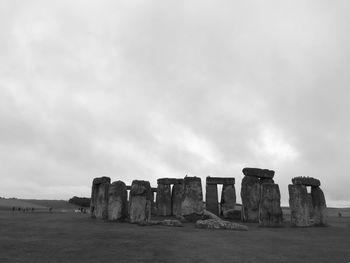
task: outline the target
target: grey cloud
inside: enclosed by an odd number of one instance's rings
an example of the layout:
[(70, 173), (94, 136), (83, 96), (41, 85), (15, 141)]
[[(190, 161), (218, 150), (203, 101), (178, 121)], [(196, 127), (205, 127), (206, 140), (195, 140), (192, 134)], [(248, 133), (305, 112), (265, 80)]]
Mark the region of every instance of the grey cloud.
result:
[[(0, 123), (1, 157), (5, 164), (0, 169), (1, 174), (11, 174), (11, 178), (22, 182), (23, 188), (7, 178), (0, 191), (9, 196), (68, 198), (72, 195), (88, 195), (92, 177), (105, 175), (131, 183), (132, 179), (149, 179), (154, 186), (158, 177), (194, 175), (236, 176), (238, 190), (243, 166), (260, 166), (276, 170), (276, 180), (280, 185), (285, 205), (288, 201), (287, 185), (293, 176), (306, 175), (321, 178), (328, 199), (335, 204), (349, 201), (345, 185), (350, 182), (345, 173), (349, 146), (347, 117), (349, 92), (346, 87), (349, 55), (349, 25), (346, 10), (349, 4), (344, 0), (329, 8), (326, 2), (304, 2), (282, 3), (273, 1), (242, 3), (201, 1), (153, 4), (105, 1), (98, 4), (86, 1), (51, 3), (40, 1), (31, 4), (20, 2), (2, 4), (0, 30), (0, 78)], [(43, 191), (44, 186), (51, 190)]]

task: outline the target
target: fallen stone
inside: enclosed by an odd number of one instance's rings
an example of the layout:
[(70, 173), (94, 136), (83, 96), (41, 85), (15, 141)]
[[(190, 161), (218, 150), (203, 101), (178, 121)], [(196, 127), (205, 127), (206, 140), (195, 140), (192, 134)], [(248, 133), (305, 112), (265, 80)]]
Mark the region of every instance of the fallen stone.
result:
[(204, 220), (209, 219), (221, 220), (222, 219), (213, 213), (209, 211), (204, 209), (203, 211), (202, 218), (200, 219)]
[(266, 169), (254, 168), (244, 168), (242, 171), (245, 176), (252, 176), (260, 178), (268, 178), (272, 179), (274, 177), (275, 171)]
[(242, 218), (242, 212), (243, 211), (234, 209), (230, 209), (225, 211), (225, 215), (223, 215), (225, 219), (229, 219), (237, 221), (240, 221)]
[(216, 184), (234, 185), (235, 183), (235, 178), (233, 177), (212, 177), (208, 176), (206, 179), (206, 183), (207, 185), (209, 184), (218, 185)]
[(92, 187), (91, 202), (90, 207), (91, 217), (94, 218), (103, 219), (107, 219), (108, 215), (108, 189), (111, 181), (109, 177), (102, 177), (98, 178), (95, 178), (93, 181)]
[(206, 220), (198, 220), (195, 225), (196, 228), (211, 229), (221, 229), (234, 230), (247, 231), (248, 229), (248, 227), (244, 225), (239, 224), (232, 222), (222, 220), (208, 219)]
[(121, 181), (117, 181), (112, 183), (109, 187), (108, 194), (108, 220), (111, 221), (119, 221), (124, 220), (126, 219), (128, 215), (127, 210), (127, 192), (125, 183)]
[(172, 190), (171, 200), (172, 204), (172, 215), (177, 216), (181, 216), (181, 205), (183, 197), (184, 189), (184, 183), (183, 178), (182, 180), (178, 180), (176, 184), (173, 185)]
[(219, 214), (219, 209), (218, 196), (218, 192), (217, 185), (215, 184), (207, 184), (206, 187), (206, 210), (207, 210), (217, 215)]
[(171, 186), (168, 184), (164, 184), (158, 183), (156, 199), (157, 215), (160, 216), (170, 216), (172, 212), (171, 201)]
[(320, 180), (316, 179), (312, 177), (296, 177), (292, 179), (292, 183), (295, 184), (301, 184), (307, 186), (312, 186), (317, 187), (321, 185)]
[(259, 220), (259, 208), (260, 200), (261, 186), (257, 177), (246, 176), (242, 179), (241, 188), (242, 210), (242, 221), (247, 222), (258, 222)]
[(261, 185), (261, 196), (259, 208), (259, 226), (265, 226), (272, 227), (281, 226), (283, 220), (283, 216), (282, 211), (280, 204), (280, 193), (279, 186), (276, 184), (265, 183)]
[(288, 185), (289, 195), (289, 203), (291, 214), (291, 224), (295, 226), (301, 227), (305, 227), (310, 226), (310, 213), (308, 199), (308, 195), (307, 191), (306, 186), (298, 184), (296, 185), (289, 184), (291, 185)]
[(226, 185), (224, 184), (222, 189), (221, 202), (221, 213), (224, 218), (230, 218), (231, 213), (230, 212), (232, 209), (233, 211), (236, 205), (236, 195), (235, 186), (231, 184), (230, 185)]
[(324, 194), (320, 187), (312, 187), (311, 189), (311, 193), (314, 211), (314, 218), (313, 216), (314, 221), (314, 225), (319, 226), (325, 226), (328, 224), (327, 223), (326, 203)]
[(191, 222), (197, 219), (199, 219), (203, 212), (204, 207), (203, 206), (203, 199), (202, 190), (201, 179), (197, 177), (185, 177), (184, 180), (184, 191), (181, 204), (181, 215), (187, 219), (185, 220), (191, 221)]
[(130, 223), (138, 223), (144, 221), (149, 221), (151, 218), (151, 205), (152, 193), (149, 181), (134, 180), (132, 183), (131, 190), (130, 189), (129, 211)]

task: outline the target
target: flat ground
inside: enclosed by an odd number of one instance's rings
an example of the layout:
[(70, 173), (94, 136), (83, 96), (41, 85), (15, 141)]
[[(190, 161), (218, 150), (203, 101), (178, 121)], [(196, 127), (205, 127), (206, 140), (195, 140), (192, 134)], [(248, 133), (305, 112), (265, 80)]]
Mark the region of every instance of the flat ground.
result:
[(100, 220), (91, 219), (88, 214), (53, 212), (41, 212), (27, 213), (7, 211), (0, 211), (0, 262), (85, 262), (220, 262), (350, 262), (350, 217), (346, 216), (338, 217), (329, 217), (330, 227), (312, 228), (293, 228), (288, 226), (281, 228), (261, 228), (254, 224), (248, 224), (249, 230), (244, 232), (224, 230), (214, 230), (196, 229), (193, 224), (188, 223), (183, 227), (149, 226), (141, 226), (125, 223), (107, 223)]

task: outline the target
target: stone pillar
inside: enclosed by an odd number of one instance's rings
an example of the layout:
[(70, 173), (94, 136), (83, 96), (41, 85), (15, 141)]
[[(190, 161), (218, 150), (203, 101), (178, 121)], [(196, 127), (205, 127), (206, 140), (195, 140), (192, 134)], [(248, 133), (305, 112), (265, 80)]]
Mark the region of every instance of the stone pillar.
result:
[(111, 184), (108, 191), (108, 220), (111, 221), (118, 221), (123, 220), (127, 218), (127, 192), (125, 183), (121, 181), (116, 181)]
[(133, 180), (130, 192), (129, 209), (129, 215), (131, 223), (137, 223), (147, 221), (149, 221), (151, 217), (151, 205), (152, 193), (149, 181)]
[(234, 217), (234, 209), (236, 205), (236, 195), (235, 186), (232, 184), (228, 185), (224, 184), (222, 189), (221, 202), (221, 212), (224, 218), (229, 218), (233, 219)]
[(311, 194), (313, 203), (314, 213), (314, 224), (316, 225), (323, 226), (327, 224), (326, 205), (325, 197), (323, 192), (320, 187), (316, 186), (313, 186), (311, 189)]
[(207, 182), (206, 187), (206, 210), (207, 210), (215, 214), (215, 215), (219, 215), (219, 211), (218, 196), (218, 192), (217, 185), (215, 184), (208, 184)]
[(90, 208), (92, 218), (107, 219), (108, 215), (108, 189), (111, 181), (109, 177), (99, 177), (101, 178), (96, 178), (93, 180), (92, 189)]
[(178, 179), (176, 183), (173, 185), (172, 192), (172, 215), (177, 216), (181, 216), (181, 206), (184, 190), (184, 180), (182, 179)]
[(301, 227), (305, 227), (310, 225), (310, 212), (309, 208), (308, 195), (307, 191), (306, 186), (299, 184), (293, 185), (289, 184), (291, 185), (288, 185), (289, 195), (289, 203), (291, 215), (291, 224), (295, 226)]
[(247, 222), (258, 222), (259, 220), (259, 214), (260, 194), (260, 189), (261, 187), (259, 181), (260, 180), (256, 177), (250, 176), (246, 176), (242, 179), (241, 188), (242, 210), (242, 221)]
[(278, 184), (267, 183), (263, 183), (261, 186), (261, 196), (259, 210), (259, 224), (262, 226), (271, 226), (269, 227), (277, 226), (281, 226), (283, 221), (283, 217), (282, 210), (280, 204), (280, 192)]
[(170, 216), (172, 211), (171, 210), (171, 185), (169, 184), (164, 184), (160, 183), (160, 181), (158, 178), (157, 196), (156, 197), (157, 215), (160, 216)]
[(201, 179), (197, 177), (185, 177), (184, 180), (184, 192), (181, 205), (181, 215), (187, 220), (193, 222), (197, 221), (201, 216), (203, 212), (203, 199)]

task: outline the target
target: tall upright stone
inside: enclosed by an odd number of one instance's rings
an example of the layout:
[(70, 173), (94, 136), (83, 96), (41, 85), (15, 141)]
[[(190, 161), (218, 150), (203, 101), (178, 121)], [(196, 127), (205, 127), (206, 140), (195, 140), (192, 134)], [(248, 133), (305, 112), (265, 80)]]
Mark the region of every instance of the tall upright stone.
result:
[(236, 193), (234, 184), (224, 184), (222, 189), (221, 202), (221, 212), (224, 218), (234, 218), (234, 211), (236, 204)]
[(121, 181), (117, 181), (112, 183), (109, 187), (108, 194), (108, 220), (111, 221), (118, 221), (125, 220), (127, 217), (127, 192), (125, 183)]
[(242, 210), (242, 221), (247, 222), (259, 222), (259, 212), (260, 196), (261, 186), (257, 177), (249, 176), (245, 176), (242, 180), (241, 184), (241, 188)]
[(108, 191), (111, 179), (108, 177), (101, 177), (93, 179), (92, 190), (90, 208), (91, 216), (92, 218), (107, 219), (108, 215)]
[(262, 183), (261, 186), (261, 194), (259, 210), (259, 224), (262, 226), (269, 226), (273, 227), (282, 225), (283, 217), (282, 210), (280, 204), (280, 192), (278, 184), (268, 183)]
[(177, 216), (181, 216), (181, 205), (183, 197), (184, 191), (184, 180), (179, 178), (173, 186), (172, 191), (172, 215)]
[(186, 219), (189, 221), (197, 221), (201, 216), (203, 212), (203, 199), (201, 179), (197, 177), (185, 177), (184, 180), (184, 192), (181, 205), (181, 215)]
[(291, 214), (291, 224), (295, 226), (301, 227), (305, 227), (310, 225), (310, 211), (309, 207), (310, 207), (308, 199), (308, 195), (307, 190), (305, 185), (298, 184), (292, 185), (294, 184), (290, 184), (289, 186), (288, 184), (289, 196), (289, 203)]
[(150, 220), (151, 216), (151, 208), (152, 192), (150, 184), (148, 181), (134, 180), (131, 187), (130, 193), (129, 208), (129, 212), (130, 222), (133, 223), (146, 222)]
[(208, 184), (207, 182), (206, 187), (206, 209), (216, 215), (219, 215), (219, 211), (218, 196), (218, 192), (217, 185), (215, 184)]
[(171, 185), (169, 184), (163, 184), (158, 181), (157, 193), (156, 197), (157, 215), (160, 216), (170, 216), (172, 211), (171, 210)]
[(327, 224), (326, 204), (325, 197), (323, 192), (320, 187), (316, 186), (313, 186), (311, 189), (311, 194), (313, 203), (314, 213), (314, 224), (317, 225), (323, 226)]

